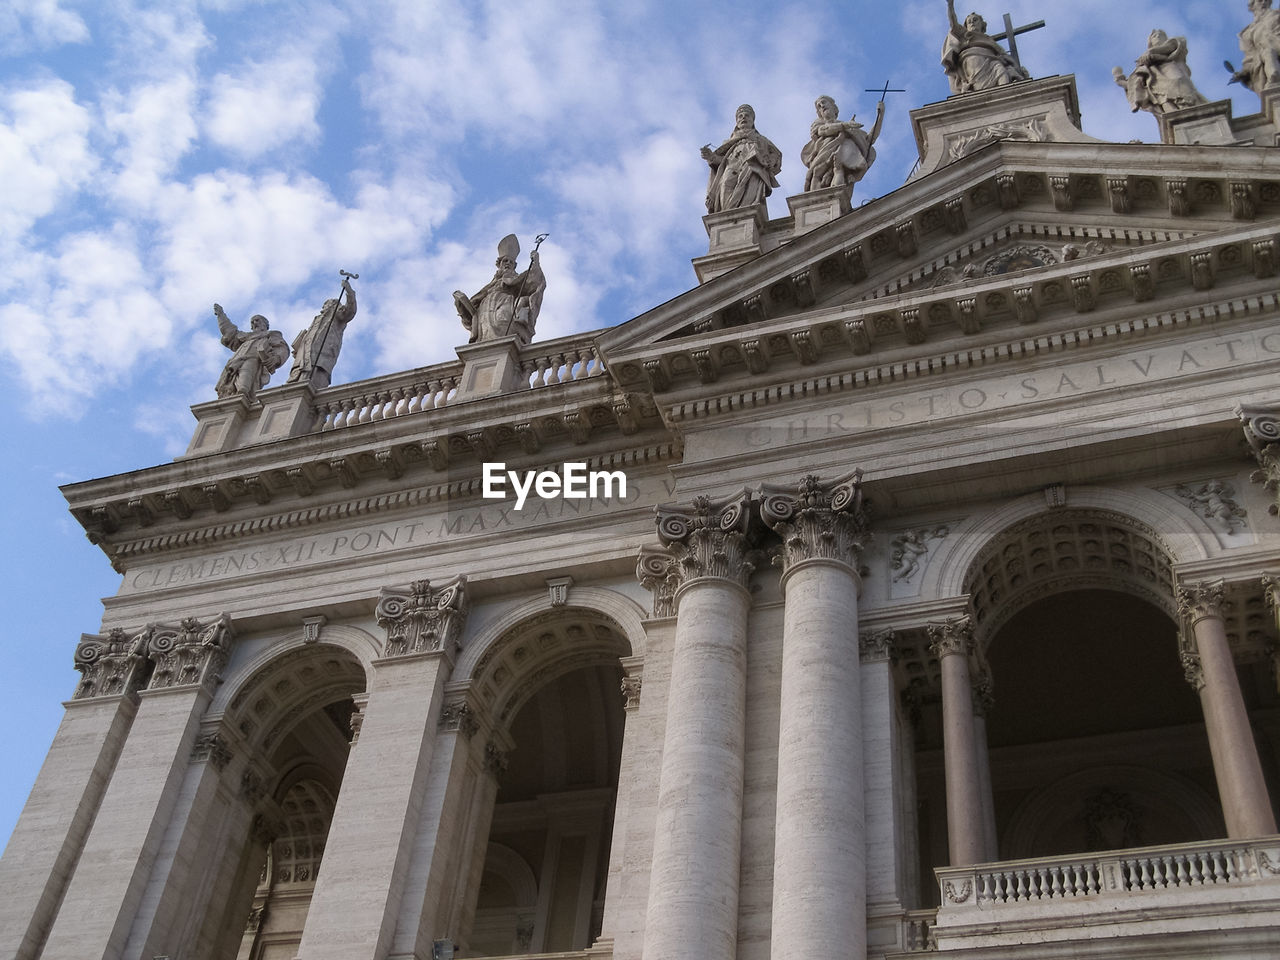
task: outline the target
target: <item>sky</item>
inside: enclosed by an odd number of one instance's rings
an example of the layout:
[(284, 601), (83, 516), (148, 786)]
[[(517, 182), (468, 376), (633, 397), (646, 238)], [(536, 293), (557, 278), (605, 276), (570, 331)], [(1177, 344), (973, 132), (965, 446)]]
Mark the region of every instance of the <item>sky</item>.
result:
[[(879, 87), (891, 85), (876, 163), (855, 191), (854, 205), (901, 187), (917, 158), (907, 112), (949, 94), (937, 56), (948, 25), (944, 0), (700, 0), (273, 0), (3, 0), (0, 13), (0, 390), (5, 466), (0, 691), (7, 699), (10, 734), (0, 740), (0, 839), (12, 830), (78, 678), (71, 659), (81, 633), (96, 633), (120, 578), (68, 513), (58, 485), (162, 463), (184, 452), (195, 425), (189, 406), (209, 399), (226, 358), (211, 308), (216, 300), (242, 328), (259, 312), (290, 340), (339, 289), (339, 269), (355, 272), (359, 307), (334, 372), (335, 384), (452, 359), (465, 337), (452, 304), (452, 290), (474, 292), (491, 277), (498, 239), (516, 232), (526, 255), (535, 233), (550, 234), (540, 252), (548, 283), (537, 339), (616, 325), (694, 286), (690, 259), (706, 253), (703, 144), (717, 145), (729, 134), (738, 103), (754, 105), (758, 129), (782, 149), (783, 170), (768, 207), (777, 218), (804, 183), (799, 156), (819, 93), (871, 124)], [(1110, 68), (1131, 68), (1153, 27), (1188, 38), (1194, 80), (1211, 101), (1231, 97), (1237, 117), (1259, 111), (1257, 95), (1228, 83), (1222, 60), (1240, 61), (1236, 34), (1250, 19), (1244, 0), (981, 0), (993, 33), (1008, 10), (1018, 25), (1044, 19), (1048, 26), (1017, 38), (1021, 58), (1035, 77), (1076, 74), (1085, 131), (1101, 139), (1159, 141), (1155, 118), (1131, 112)]]

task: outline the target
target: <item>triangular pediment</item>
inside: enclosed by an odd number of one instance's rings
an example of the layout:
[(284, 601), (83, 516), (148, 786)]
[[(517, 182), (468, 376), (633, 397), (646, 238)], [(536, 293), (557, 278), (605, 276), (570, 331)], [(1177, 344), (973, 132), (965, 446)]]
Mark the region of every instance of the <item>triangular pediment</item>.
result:
[[(945, 294), (964, 302), (968, 286), (983, 294), (992, 308), (1015, 310), (1014, 296), (994, 289), (1024, 273), (1030, 285), (1046, 282), (1046, 297), (1081, 301), (1123, 288), (1140, 300), (1146, 298), (1144, 270), (1101, 278), (1098, 267), (1129, 260), (1138, 249), (1156, 270), (1153, 280), (1191, 277), (1191, 248), (1213, 244), (1214, 234), (1230, 245), (1260, 225), (1280, 222), (1280, 153), (1263, 148), (1003, 142), (985, 148), (767, 252), (602, 335), (599, 345), (613, 364), (652, 355), (684, 341), (721, 331), (765, 330), (769, 324), (861, 305), (874, 312), (877, 303)], [(935, 325), (964, 308), (928, 303), (921, 324), (932, 314)], [(1245, 267), (1262, 276), (1271, 268), (1265, 262), (1253, 267), (1251, 247), (1242, 254)], [(897, 332), (911, 341), (920, 335), (899, 323)], [(964, 321), (968, 331), (984, 307), (980, 304)], [(880, 334), (891, 333), (889, 321), (879, 318)], [(1070, 276), (1093, 277), (1072, 287)]]

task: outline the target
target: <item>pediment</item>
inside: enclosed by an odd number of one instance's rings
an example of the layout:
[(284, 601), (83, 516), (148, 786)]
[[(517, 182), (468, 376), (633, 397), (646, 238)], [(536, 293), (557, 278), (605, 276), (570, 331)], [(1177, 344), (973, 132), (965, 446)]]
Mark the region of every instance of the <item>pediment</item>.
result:
[(600, 347), (611, 362), (640, 358), (690, 338), (724, 330), (755, 327), (828, 309), (938, 291), (990, 284), (1015, 273), (1053, 271), (1076, 265), (1082, 273), (1107, 260), (1167, 245), (1180, 273), (1189, 275), (1188, 242), (1212, 243), (1211, 236), (1234, 237), (1242, 227), (1280, 221), (1280, 153), (1262, 148), (1168, 146), (1164, 145), (1001, 142), (984, 148), (802, 236), (795, 238), (601, 336)]

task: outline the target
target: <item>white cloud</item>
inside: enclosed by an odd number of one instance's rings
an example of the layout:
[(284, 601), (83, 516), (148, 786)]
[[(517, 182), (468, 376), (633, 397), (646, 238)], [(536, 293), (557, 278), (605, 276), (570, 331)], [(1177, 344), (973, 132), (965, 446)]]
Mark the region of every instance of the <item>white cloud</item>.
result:
[(234, 73), (220, 73), (212, 79), (205, 128), (214, 143), (248, 158), (254, 158), (295, 140), (313, 144), (321, 136), (316, 114), (320, 104), (322, 90), (315, 57), (299, 52), (260, 62), (241, 65)]
[(141, 83), (125, 94), (116, 90), (107, 91), (103, 98), (103, 121), (105, 129), (119, 145), (113, 153), (114, 175), (111, 191), (115, 201), (134, 205), (144, 211), (149, 209), (159, 187), (173, 172), (179, 162), (195, 145), (197, 134), (195, 115), (196, 83), (185, 72), (166, 79)]
[(80, 44), (89, 40), (89, 30), (83, 19), (76, 13), (63, 8), (58, 0), (8, 0), (0, 9), (0, 51), (10, 55), (33, 49), (42, 50), (66, 44)]
[(75, 99), (73, 87), (61, 80), (48, 80), (38, 85), (6, 91), (0, 95), (0, 181), (5, 187), (0, 193), (0, 235), (17, 236), (77, 190), (94, 173), (95, 159), (89, 148), (90, 114)]

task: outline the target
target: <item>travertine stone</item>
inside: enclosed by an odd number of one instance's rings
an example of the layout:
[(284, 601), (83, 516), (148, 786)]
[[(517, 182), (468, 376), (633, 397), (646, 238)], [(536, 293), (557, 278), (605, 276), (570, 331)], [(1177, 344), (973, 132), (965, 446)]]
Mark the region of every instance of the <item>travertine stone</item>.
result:
[(538, 248), (545, 238), (542, 234), (536, 240), (528, 269), (521, 273), (515, 270), (520, 248), (516, 235), (508, 235), (499, 242), (494, 278), (471, 297), (460, 291), (453, 292), (455, 306), (471, 343), (515, 337), (521, 345), (530, 343), (533, 338), (547, 282), (541, 267)]
[(659, 535), (675, 555), (683, 583), (676, 594), (677, 620), (658, 793), (658, 803), (643, 951), (645, 957), (695, 956), (707, 960), (734, 960), (736, 954), (741, 821), (743, 791), (747, 613), (750, 601), (744, 584), (752, 568), (746, 534), (750, 511), (746, 497), (716, 503), (700, 497), (690, 508), (659, 508)]
[(981, 777), (977, 749), (969, 658), (973, 643), (971, 620), (966, 617), (928, 625), (931, 648), (940, 663), (942, 678), (944, 756), (946, 783), (948, 840), (951, 866), (958, 866), (982, 862), (986, 854), (983, 804), (981, 796)]
[(1276, 834), (1276, 824), (1226, 633), (1224, 618), (1227, 603), (1225, 587), (1222, 580), (1178, 585), (1179, 612), (1193, 633), (1203, 682), (1200, 694), (1228, 836), (1234, 838), (1251, 838)]
[(143, 690), (137, 712), (116, 765), (130, 775), (111, 778), (41, 956), (45, 960), (82, 960), (86, 957), (121, 957), (165, 833), (177, 804), (201, 718), (211, 694), (202, 684)]
[(323, 867), (316, 886), (298, 956), (300, 960), (374, 960), (385, 956), (390, 947), (419, 821), (443, 697), (443, 687), (452, 665), (449, 652), (439, 650), (376, 661), (359, 741), (350, 754), (333, 817)]
[(55, 916), (111, 776), (137, 708), (135, 699), (121, 695), (67, 702), (64, 716), (0, 862), (0, 943), (5, 944), (5, 955), (16, 960), (35, 960)]
[(701, 148), (701, 156), (710, 168), (706, 199), (707, 213), (714, 214), (745, 207), (752, 207), (763, 202), (778, 185), (777, 177), (782, 165), (782, 154), (775, 145), (755, 129), (755, 109), (744, 103), (735, 110), (735, 126), (729, 137), (713, 151), (709, 144)]

